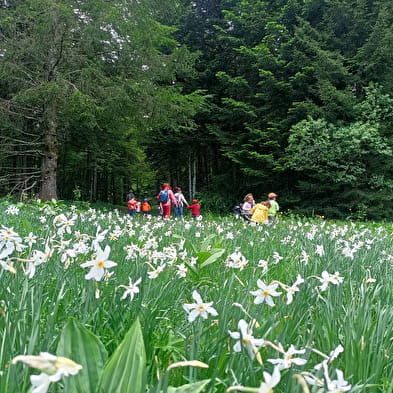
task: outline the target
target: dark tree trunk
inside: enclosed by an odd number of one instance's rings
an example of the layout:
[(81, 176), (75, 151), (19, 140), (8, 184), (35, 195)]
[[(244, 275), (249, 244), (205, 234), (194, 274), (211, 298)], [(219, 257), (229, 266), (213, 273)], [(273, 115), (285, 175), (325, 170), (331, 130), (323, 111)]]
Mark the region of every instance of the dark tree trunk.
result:
[(43, 137), (43, 155), (41, 167), (41, 183), (40, 198), (44, 201), (53, 199), (57, 199), (57, 171), (58, 157), (57, 134), (57, 126), (56, 109), (53, 105), (48, 112), (48, 127)]

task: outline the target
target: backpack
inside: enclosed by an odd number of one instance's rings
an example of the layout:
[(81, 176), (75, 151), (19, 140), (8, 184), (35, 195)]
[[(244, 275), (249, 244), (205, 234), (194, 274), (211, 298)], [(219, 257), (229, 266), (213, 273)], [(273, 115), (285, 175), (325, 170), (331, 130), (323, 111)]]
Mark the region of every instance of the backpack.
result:
[(159, 195), (159, 199), (161, 203), (167, 203), (168, 201), (168, 190), (161, 190), (160, 194)]

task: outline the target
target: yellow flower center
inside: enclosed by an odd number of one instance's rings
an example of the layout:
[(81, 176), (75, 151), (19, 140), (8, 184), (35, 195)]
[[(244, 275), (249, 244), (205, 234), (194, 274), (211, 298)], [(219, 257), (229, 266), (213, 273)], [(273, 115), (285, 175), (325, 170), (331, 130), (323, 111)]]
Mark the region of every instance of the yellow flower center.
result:
[(200, 312), (205, 310), (205, 307), (203, 305), (199, 305), (197, 308), (198, 312), (199, 310)]
[(266, 297), (270, 296), (270, 295), (269, 291), (265, 291), (267, 290), (263, 291), (263, 296)]
[(105, 264), (105, 261), (99, 261), (97, 264), (98, 267), (100, 268), (104, 268)]
[(244, 344), (248, 344), (250, 341), (248, 338), (244, 337), (243, 338), (243, 342)]

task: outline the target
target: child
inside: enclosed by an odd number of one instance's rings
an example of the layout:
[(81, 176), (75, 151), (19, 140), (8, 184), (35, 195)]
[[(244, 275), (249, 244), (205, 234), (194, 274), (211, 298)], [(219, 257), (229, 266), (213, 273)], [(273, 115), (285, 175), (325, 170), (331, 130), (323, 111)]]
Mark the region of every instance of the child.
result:
[(270, 206), (270, 201), (265, 201), (267, 202), (261, 202), (257, 204), (253, 207), (251, 208), (250, 213), (252, 215), (250, 220), (253, 222), (260, 223), (267, 223), (268, 221), (268, 214)]
[(137, 202), (135, 198), (133, 196), (128, 202), (128, 211), (130, 216), (133, 217), (134, 217), (135, 214), (137, 209)]
[(244, 198), (243, 203), (241, 208), (242, 210), (243, 217), (246, 221), (250, 221), (251, 216), (250, 212), (251, 208), (255, 206), (255, 202), (254, 199), (253, 194), (249, 193)]
[(200, 205), (196, 199), (193, 199), (192, 202), (192, 204), (186, 208), (191, 209), (191, 216), (193, 219), (197, 219), (200, 215)]
[(276, 198), (279, 196), (273, 192), (268, 194), (268, 200), (271, 206), (270, 206), (268, 214), (269, 223), (276, 223), (277, 221), (276, 215), (279, 210), (279, 206), (276, 200)]
[(150, 214), (151, 210), (151, 202), (146, 198), (144, 198), (141, 204), (141, 212), (144, 217), (145, 217)]

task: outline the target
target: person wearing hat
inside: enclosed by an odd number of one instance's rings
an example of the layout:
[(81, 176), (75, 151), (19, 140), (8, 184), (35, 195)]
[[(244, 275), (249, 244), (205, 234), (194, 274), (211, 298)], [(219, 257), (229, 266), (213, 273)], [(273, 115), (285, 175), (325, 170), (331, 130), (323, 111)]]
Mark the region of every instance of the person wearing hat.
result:
[(276, 198), (279, 196), (273, 192), (272, 192), (268, 194), (268, 200), (270, 204), (270, 207), (268, 213), (268, 222), (272, 224), (277, 222), (277, 218), (276, 217), (277, 213), (279, 210), (279, 205), (276, 200)]
[(198, 219), (196, 218), (200, 217), (200, 205), (196, 199), (193, 199), (191, 205), (187, 206), (187, 209), (191, 209), (191, 217), (194, 219)]

